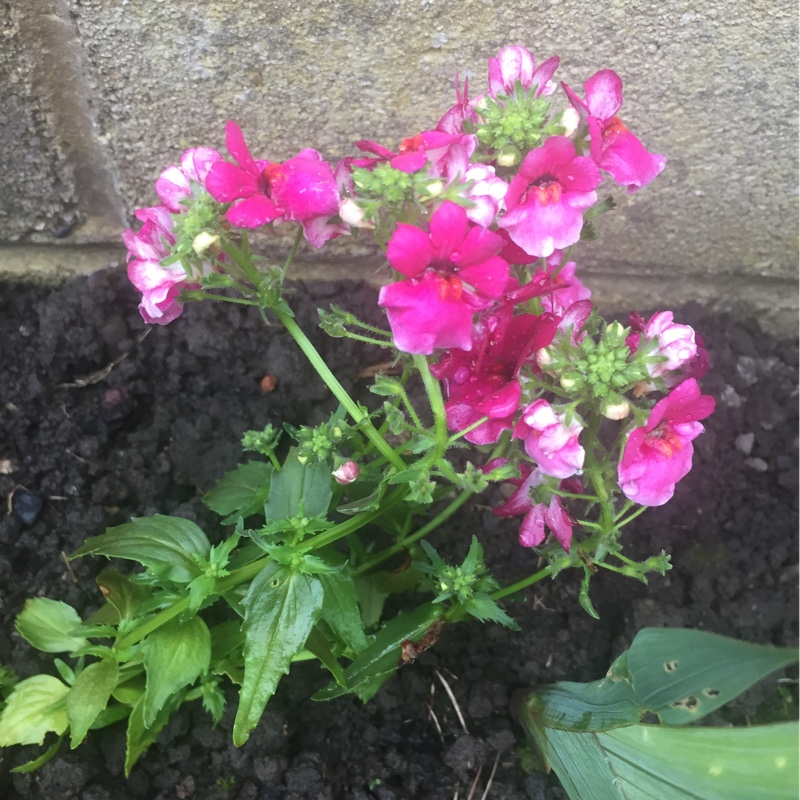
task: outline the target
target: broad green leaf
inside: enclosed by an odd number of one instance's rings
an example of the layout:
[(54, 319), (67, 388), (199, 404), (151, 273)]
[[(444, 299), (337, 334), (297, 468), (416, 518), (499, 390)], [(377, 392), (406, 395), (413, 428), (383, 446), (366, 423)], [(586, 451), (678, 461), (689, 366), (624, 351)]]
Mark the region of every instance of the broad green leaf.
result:
[(185, 622), (172, 621), (150, 634), (143, 642), (142, 650), (146, 676), (146, 692), (142, 711), (144, 723), (148, 727), (153, 724), (157, 715), (168, 699), (179, 690), (191, 684), (209, 669), (211, 653), (211, 638), (207, 626), (200, 617), (194, 617)]
[(145, 588), (111, 566), (97, 576), (96, 582), (108, 605), (103, 607), (87, 621), (87, 625), (105, 622), (117, 623), (123, 620), (130, 620), (135, 618), (148, 594)]
[(335, 656), (327, 639), (318, 627), (313, 628), (306, 641), (305, 648), (320, 660), (320, 662), (326, 667), (333, 677), (336, 682), (342, 687), (346, 687), (342, 668)]
[(213, 626), (210, 630), (212, 650), (211, 661), (212, 665), (219, 660), (225, 659), (233, 653), (237, 651), (241, 652), (244, 644), (244, 634), (241, 629), (241, 623), (233, 621), (229, 621)]
[(401, 660), (401, 645), (406, 640), (418, 642), (429, 628), (443, 613), (441, 606), (426, 604), (408, 613), (400, 613), (386, 624), (373, 638), (370, 643), (345, 670), (344, 675), (347, 685), (346, 689), (336, 684), (332, 684), (318, 691), (311, 699), (320, 700), (328, 700), (352, 692), (365, 702), (371, 698), (385, 681), (396, 671)]
[(132, 677), (123, 679), (112, 691), (112, 695), (114, 699), (123, 704), (130, 706), (135, 706), (141, 699), (144, 695), (146, 690), (146, 684), (145, 677), (141, 672)]
[(244, 600), (245, 619), (244, 675), (233, 733), (234, 742), (238, 747), (247, 740), (250, 732), (257, 724), (269, 699), (273, 694), (282, 675), (288, 672), (294, 655), (302, 649), (322, 610), (323, 589), (317, 577), (292, 572), (272, 562), (255, 577)]
[(235, 515), (244, 517), (263, 512), (264, 504), (270, 492), (270, 482), (274, 467), (267, 462), (249, 461), (224, 475), (211, 490), (202, 497), (204, 504), (221, 516)]
[(351, 648), (354, 653), (358, 653), (367, 647), (368, 643), (364, 630), (364, 626), (358, 604), (358, 597), (351, 570), (345, 567), (342, 571), (330, 573), (322, 573), (317, 576), (324, 590), (324, 600), (322, 610), (322, 617), (345, 644)]
[(16, 627), (21, 636), (34, 647), (42, 651), (52, 653), (76, 651), (89, 643), (85, 638), (71, 635), (71, 632), (82, 625), (80, 617), (72, 607), (65, 603), (42, 597), (27, 600), (21, 613), (17, 616)]
[(87, 540), (69, 559), (90, 555), (103, 555), (110, 558), (121, 558), (135, 561), (143, 565), (163, 579), (187, 583), (203, 572), (194, 558), (195, 553), (206, 560), (210, 550), (210, 544), (204, 532), (194, 523), (183, 518), (160, 515), (144, 518), (134, 518), (131, 522), (108, 529), (105, 533)]
[(105, 708), (95, 719), (89, 730), (98, 730), (128, 718), (132, 710), (131, 706), (123, 704), (113, 704)]
[(584, 733), (555, 730), (547, 731), (547, 758), (572, 800), (763, 800), (796, 800), (798, 792), (798, 723), (781, 724), (736, 728), (677, 728), (639, 724), (600, 733)]
[(643, 629), (636, 636), (628, 652), (627, 661), (634, 691), (641, 706), (658, 715), (663, 722), (670, 724), (685, 724), (699, 719), (723, 705), (769, 674), (798, 661), (798, 649), (772, 647), (744, 642), (703, 631), (687, 629)]
[(6, 704), (0, 719), (0, 748), (17, 744), (43, 744), (45, 735), (51, 731), (59, 735), (65, 731), (68, 725), (68, 718), (65, 706), (65, 697), (69, 691), (68, 687), (55, 677), (40, 674), (22, 681), (16, 685)]
[(354, 582), (358, 597), (363, 627), (369, 629), (377, 625), (381, 619), (385, 602), (388, 594), (380, 583), (379, 574), (370, 574), (357, 577)]
[(128, 778), (131, 770), (139, 758), (155, 741), (158, 735), (167, 723), (172, 712), (180, 706), (182, 698), (180, 695), (171, 697), (157, 715), (150, 725), (145, 725), (144, 714), (145, 696), (141, 697), (131, 711), (128, 720), (126, 745), (125, 774)]
[(118, 680), (119, 672), (117, 663), (113, 661), (100, 661), (90, 665), (78, 675), (66, 698), (66, 706), (70, 730), (70, 746), (73, 750), (81, 743), (98, 716), (106, 707)]
[(267, 520), (290, 519), (300, 514), (308, 518), (326, 517), (332, 494), (332, 478), (329, 464), (317, 462), (303, 465), (297, 460), (297, 448), (292, 448), (286, 458), (282, 469), (272, 476), (272, 489), (266, 503), (265, 512)]

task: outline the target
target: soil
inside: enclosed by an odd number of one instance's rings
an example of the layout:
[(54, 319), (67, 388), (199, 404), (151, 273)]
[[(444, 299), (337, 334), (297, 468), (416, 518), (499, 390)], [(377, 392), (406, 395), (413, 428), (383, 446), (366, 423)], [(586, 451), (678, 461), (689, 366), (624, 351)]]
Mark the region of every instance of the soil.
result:
[[(36, 774), (9, 774), (10, 767), (36, 756), (35, 747), (0, 754), (0, 794), (6, 798), (112, 800), (173, 798), (207, 800), (441, 799), (481, 797), (495, 765), (489, 800), (540, 800), (564, 796), (554, 776), (526, 772), (518, 749), (523, 739), (508, 710), (514, 690), (557, 680), (595, 680), (643, 626), (696, 627), (757, 642), (785, 645), (797, 644), (797, 534), (798, 528), (797, 343), (768, 337), (745, 313), (720, 317), (695, 305), (676, 311), (676, 318), (702, 332), (713, 363), (702, 385), (719, 403), (696, 447), (694, 471), (679, 485), (674, 502), (644, 514), (626, 533), (627, 553), (643, 558), (664, 549), (673, 554), (673, 570), (645, 585), (608, 573), (593, 579), (592, 597), (601, 619), (593, 620), (577, 605), (578, 582), (571, 574), (537, 585), (507, 610), (522, 624), (522, 634), (475, 622), (446, 628), (438, 644), (388, 682), (369, 705), (347, 696), (328, 703), (311, 702), (310, 695), (327, 681), (318, 666), (301, 663), (283, 682), (249, 743), (239, 750), (231, 744), (231, 713), (215, 729), (199, 705), (183, 707), (126, 780), (123, 775), (124, 724), (93, 734), (77, 751), (63, 751)], [(135, 516), (169, 513), (186, 516), (213, 532), (216, 519), (200, 502), (200, 494), (239, 460), (241, 432), (270, 423), (320, 421), (332, 407), (322, 385), (310, 372), (293, 343), (279, 327), (265, 328), (251, 309), (209, 304), (188, 307), (180, 321), (146, 330), (138, 315), (135, 295), (120, 272), (108, 271), (52, 290), (8, 284), (0, 288), (0, 498), (15, 492), (12, 511), (0, 515), (0, 660), (23, 677), (52, 668), (51, 656), (34, 652), (14, 631), (13, 621), (28, 596), (44, 595), (66, 601), (85, 614), (101, 602), (93, 577), (105, 566), (103, 559), (79, 559), (68, 572), (63, 557), (89, 537)], [(502, 582), (512, 582), (536, 568), (535, 555), (518, 547), (514, 520), (499, 520), (477, 503), (467, 508), (438, 542), (443, 554), (464, 555), (467, 534), (476, 533), (484, 542), (490, 567)], [(321, 284), (297, 287), (292, 302), (303, 328), (315, 329), (317, 307), (336, 303), (375, 319), (374, 292), (354, 284)], [(317, 330), (313, 337), (346, 387), (365, 392), (358, 372), (386, 356), (345, 340), (329, 340)], [(778, 693), (774, 675), (739, 703), (737, 714), (751, 715)], [(439, 678), (447, 680), (463, 718), (463, 726)], [(265, 376), (277, 377), (277, 388), (265, 393), (259, 384)]]

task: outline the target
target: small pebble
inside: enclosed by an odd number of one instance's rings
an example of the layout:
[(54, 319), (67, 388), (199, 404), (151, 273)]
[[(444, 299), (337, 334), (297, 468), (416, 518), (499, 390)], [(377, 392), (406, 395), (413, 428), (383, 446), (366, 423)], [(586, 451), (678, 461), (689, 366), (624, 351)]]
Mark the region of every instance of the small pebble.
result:
[(739, 408), (742, 403), (742, 397), (738, 395), (734, 388), (727, 384), (725, 388), (720, 395), (720, 401), (726, 406), (730, 408)]
[(760, 458), (749, 458), (745, 460), (745, 464), (752, 469), (758, 472), (765, 472), (768, 470), (768, 466), (767, 462)]
[(34, 493), (29, 491), (19, 491), (14, 494), (12, 500), (12, 511), (23, 524), (28, 526), (34, 524), (38, 517), (43, 507), (43, 501), (41, 497)]
[(754, 444), (755, 436), (751, 431), (747, 433), (741, 434), (736, 438), (735, 443), (736, 448), (745, 455), (750, 455)]

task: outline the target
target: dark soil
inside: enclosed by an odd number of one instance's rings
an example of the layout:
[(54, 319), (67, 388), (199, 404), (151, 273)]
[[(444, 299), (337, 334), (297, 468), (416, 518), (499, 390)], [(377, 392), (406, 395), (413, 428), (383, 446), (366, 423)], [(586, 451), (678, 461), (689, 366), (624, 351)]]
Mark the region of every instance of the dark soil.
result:
[[(94, 734), (74, 753), (66, 749), (38, 773), (10, 775), (10, 767), (35, 756), (32, 748), (0, 754), (0, 795), (10, 799), (156, 800), (160, 798), (320, 800), (324, 798), (449, 800), (466, 797), (480, 768), (474, 796), (479, 799), (496, 762), (489, 800), (563, 797), (554, 777), (525, 772), (517, 753), (521, 737), (508, 711), (514, 690), (560, 679), (595, 680), (643, 625), (697, 627), (757, 642), (790, 645), (797, 644), (798, 455), (797, 450), (797, 342), (776, 341), (747, 319), (713, 315), (694, 305), (675, 314), (701, 332), (713, 359), (703, 390), (718, 397), (718, 408), (696, 445), (695, 470), (680, 484), (674, 501), (641, 517), (625, 536), (630, 555), (645, 557), (664, 549), (673, 554), (674, 570), (646, 586), (608, 573), (596, 576), (591, 593), (601, 620), (591, 619), (577, 604), (577, 582), (570, 574), (538, 585), (508, 611), (523, 625), (522, 634), (475, 622), (446, 629), (439, 643), (388, 683), (368, 706), (350, 697), (323, 704), (308, 698), (326, 679), (314, 664), (301, 664), (285, 679), (249, 744), (238, 750), (230, 743), (231, 713), (215, 730), (201, 707), (182, 708), (126, 781), (123, 775), (124, 724)], [(12, 513), (0, 515), (0, 660), (24, 677), (52, 667), (51, 656), (34, 652), (14, 631), (13, 621), (28, 596), (48, 595), (88, 612), (101, 601), (93, 578), (105, 564), (97, 558), (74, 561), (75, 582), (62, 559), (89, 536), (134, 517), (166, 512), (195, 519), (213, 534), (215, 519), (198, 499), (240, 456), (239, 435), (267, 423), (320, 421), (331, 408), (322, 383), (313, 376), (290, 339), (277, 327), (265, 329), (255, 312), (226, 305), (189, 307), (177, 323), (144, 333), (134, 294), (120, 273), (106, 273), (53, 290), (5, 285), (0, 296), (0, 498), (21, 486), (45, 502), (36, 522), (25, 524), (35, 513), (35, 498), (19, 496)], [(535, 556), (516, 545), (516, 525), (475, 504), (463, 512), (441, 546), (445, 554), (462, 554), (473, 531), (484, 541), (490, 566), (501, 581), (510, 582), (535, 569)], [(298, 289), (292, 303), (305, 329), (316, 326), (315, 308), (333, 302), (374, 317), (374, 292), (351, 285), (320, 284)], [(341, 339), (328, 344), (319, 332), (314, 337), (345, 386), (359, 388), (359, 370), (386, 357)], [(778, 694), (774, 676), (738, 707), (746, 715)], [(464, 731), (436, 673), (451, 685), (469, 733)], [(264, 394), (258, 384), (266, 374), (278, 377), (277, 390)], [(85, 386), (76, 385), (114, 362), (110, 372)]]

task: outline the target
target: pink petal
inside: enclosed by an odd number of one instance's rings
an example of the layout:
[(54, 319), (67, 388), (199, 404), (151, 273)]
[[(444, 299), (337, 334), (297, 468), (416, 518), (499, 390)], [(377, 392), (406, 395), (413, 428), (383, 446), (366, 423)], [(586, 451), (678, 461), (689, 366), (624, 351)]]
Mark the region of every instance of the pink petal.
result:
[(253, 175), (257, 175), (259, 170), (247, 146), (241, 128), (232, 120), (226, 124), (226, 145), (229, 152), (238, 163), (243, 170)]
[(282, 212), (270, 199), (263, 195), (258, 194), (241, 200), (229, 209), (226, 215), (227, 220), (236, 227), (243, 228), (255, 228), (281, 218)]
[(622, 81), (613, 70), (606, 69), (598, 72), (587, 81), (584, 85), (587, 106), (591, 115), (599, 118), (604, 121), (614, 116), (621, 106), (623, 98), (622, 89)]
[(418, 276), (431, 262), (433, 255), (433, 248), (428, 234), (417, 227), (399, 222), (387, 246), (387, 259), (393, 268), (410, 278)]
[(509, 266), (501, 257), (494, 257), (481, 264), (460, 269), (458, 275), (462, 279), (480, 294), (487, 298), (496, 298), (502, 295), (507, 284), (509, 276)]
[(161, 173), (155, 184), (156, 192), (164, 204), (171, 212), (176, 213), (185, 210), (180, 201), (192, 195), (188, 177), (176, 166), (169, 166)]
[(450, 201), (444, 201), (433, 214), (430, 221), (430, 240), (432, 247), (432, 261), (455, 261), (459, 255), (458, 250), (465, 238), (467, 232), (468, 222), (466, 212), (464, 208)]
[(251, 197), (259, 192), (259, 176), (227, 162), (221, 161), (214, 164), (207, 175), (206, 188), (215, 200), (221, 203), (227, 203), (242, 198)]

